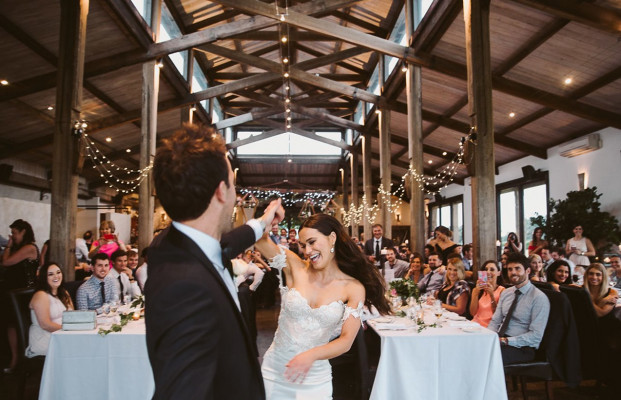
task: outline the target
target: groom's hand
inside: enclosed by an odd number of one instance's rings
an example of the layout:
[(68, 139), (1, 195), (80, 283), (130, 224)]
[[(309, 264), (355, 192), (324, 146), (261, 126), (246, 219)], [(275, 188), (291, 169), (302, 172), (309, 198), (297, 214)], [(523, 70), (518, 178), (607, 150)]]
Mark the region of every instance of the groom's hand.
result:
[(283, 220), (284, 220), (285, 214), (284, 208), (282, 207), (280, 197), (279, 199), (274, 200), (267, 206), (263, 215), (260, 219), (264, 222), (267, 230), (269, 230), (274, 225), (276, 225)]

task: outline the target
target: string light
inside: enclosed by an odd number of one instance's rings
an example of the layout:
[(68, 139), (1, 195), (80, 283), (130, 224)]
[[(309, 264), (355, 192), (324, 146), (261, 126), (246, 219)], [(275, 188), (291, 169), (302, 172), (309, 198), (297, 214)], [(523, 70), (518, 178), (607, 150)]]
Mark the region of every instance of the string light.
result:
[(314, 206), (318, 206), (322, 213), (326, 209), (329, 202), (335, 197), (335, 191), (292, 191), (288, 189), (275, 189), (253, 188), (243, 188), (238, 191), (243, 195), (249, 193), (260, 201), (266, 201), (276, 197), (281, 197), (283, 206), (287, 207), (300, 206), (306, 203)]
[[(117, 193), (122, 193), (127, 194), (135, 191), (148, 176), (149, 172), (153, 167), (152, 162), (145, 168), (135, 170), (117, 165), (105, 156), (97, 147), (94, 141), (89, 138), (88, 134), (84, 133), (80, 138), (80, 142), (84, 146), (85, 154), (91, 161), (93, 165), (92, 168), (97, 170), (100, 176), (108, 187), (115, 189)], [(81, 127), (87, 127), (86, 123), (82, 122)], [(126, 152), (132, 152), (128, 148)]]

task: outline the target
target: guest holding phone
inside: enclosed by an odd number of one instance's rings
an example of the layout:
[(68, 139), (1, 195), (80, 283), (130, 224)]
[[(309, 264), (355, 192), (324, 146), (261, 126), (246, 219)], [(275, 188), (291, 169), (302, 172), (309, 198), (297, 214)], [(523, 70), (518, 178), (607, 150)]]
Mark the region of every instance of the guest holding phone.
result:
[(93, 242), (91, 249), (89, 253), (89, 258), (91, 258), (98, 253), (105, 253), (109, 257), (117, 250), (127, 251), (125, 244), (119, 240), (116, 234), (114, 234), (115, 228), (113, 221), (103, 221), (100, 226), (99, 233), (100, 231), (100, 238)]
[(505, 288), (498, 283), (500, 275), (500, 270), (495, 260), (488, 260), (483, 263), (483, 267), (478, 273), (478, 278), (477, 283), (472, 292), (470, 308), (470, 314), (474, 316), (473, 321), (478, 323), (484, 327), (488, 326), (495, 311), (501, 294)]

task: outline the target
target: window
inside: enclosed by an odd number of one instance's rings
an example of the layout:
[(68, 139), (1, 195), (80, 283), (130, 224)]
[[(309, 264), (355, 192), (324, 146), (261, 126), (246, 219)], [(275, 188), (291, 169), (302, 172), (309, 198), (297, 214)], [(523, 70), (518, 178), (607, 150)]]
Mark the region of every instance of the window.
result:
[(497, 231), (498, 237), (504, 247), (507, 237), (510, 232), (515, 232), (522, 244), (524, 254), (528, 255), (527, 248), (535, 227), (530, 224), (530, 218), (539, 215), (543, 215), (547, 217), (547, 202), (549, 197), (548, 193), (547, 172), (538, 172), (538, 176), (534, 178), (524, 178), (509, 182), (497, 185), (497, 193), (498, 227)]
[[(237, 149), (238, 156), (251, 155), (276, 155), (280, 156), (287, 155), (311, 155), (334, 156), (340, 157), (342, 153), (341, 148), (292, 133), (284, 133), (256, 142), (246, 146), (242, 146)], [(316, 132), (317, 135), (336, 141), (341, 141), (341, 132)], [(254, 131), (240, 131), (236, 134), (238, 139), (244, 139), (261, 134), (261, 132)]]
[(442, 199), (430, 205), (430, 214), (428, 231), (432, 232), (437, 226), (442, 225), (451, 230), (453, 234), (452, 240), (456, 243), (463, 244), (463, 196), (458, 196), (450, 199)]

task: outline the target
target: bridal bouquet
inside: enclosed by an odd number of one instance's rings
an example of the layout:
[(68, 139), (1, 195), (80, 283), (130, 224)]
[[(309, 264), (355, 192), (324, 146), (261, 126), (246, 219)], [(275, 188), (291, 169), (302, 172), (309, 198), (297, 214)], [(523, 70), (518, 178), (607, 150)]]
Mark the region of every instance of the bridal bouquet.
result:
[(418, 300), (420, 293), (417, 284), (411, 280), (407, 279), (396, 279), (390, 282), (390, 289), (391, 295), (395, 296), (399, 296), (404, 299), (409, 299), (407, 298), (413, 297)]

